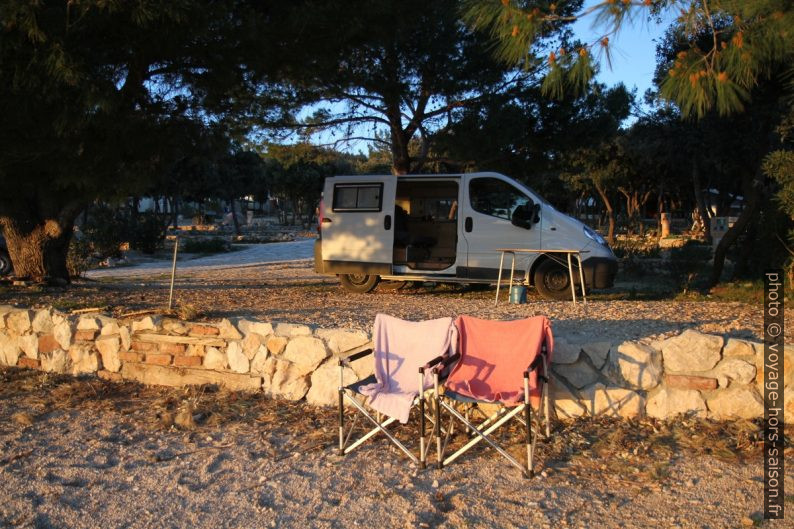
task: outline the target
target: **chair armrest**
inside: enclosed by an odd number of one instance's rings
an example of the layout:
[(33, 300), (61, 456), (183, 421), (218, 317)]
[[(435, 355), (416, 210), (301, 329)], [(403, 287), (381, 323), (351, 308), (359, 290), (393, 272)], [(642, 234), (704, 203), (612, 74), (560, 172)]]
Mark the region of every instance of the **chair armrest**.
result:
[(426, 364), (422, 369), (428, 369), (432, 368), (434, 371), (439, 373), (445, 369), (454, 362), (460, 358), (460, 353), (455, 353), (455, 354), (448, 356), (443, 355), (435, 358)]
[(346, 365), (350, 366), (350, 362), (357, 360), (366, 356), (373, 353), (373, 349), (366, 349), (366, 350), (355, 353), (347, 357), (339, 357), (339, 366)]

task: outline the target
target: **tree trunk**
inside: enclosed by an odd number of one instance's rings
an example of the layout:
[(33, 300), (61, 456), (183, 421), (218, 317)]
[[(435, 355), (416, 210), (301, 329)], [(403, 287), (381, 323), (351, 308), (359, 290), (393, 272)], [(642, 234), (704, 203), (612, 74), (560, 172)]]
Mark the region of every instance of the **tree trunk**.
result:
[(0, 216), (0, 224), (4, 232), (10, 256), (14, 266), (14, 271), (17, 278), (59, 285), (69, 284), (70, 280), (66, 262), (69, 246), (73, 232), (74, 221), (81, 210), (75, 204), (62, 209), (58, 215), (48, 215), (43, 218), (27, 208), (16, 208), (6, 214)]
[(703, 227), (705, 240), (711, 245), (710, 218), (707, 212), (707, 208), (701, 186), (699, 166), (693, 156), (692, 177), (697, 214)]
[(745, 206), (734, 225), (728, 229), (717, 246), (714, 253), (714, 260), (712, 272), (709, 285), (713, 286), (719, 283), (723, 271), (725, 259), (730, 248), (750, 224), (759, 210), (760, 200), (760, 187), (761, 183), (757, 179), (753, 178), (746, 187), (745, 194)]
[(237, 216), (235, 212), (235, 201), (233, 197), (230, 197), (229, 200), (232, 219), (235, 231), (235, 235), (239, 236), (241, 234), (239, 222)]
[(605, 192), (599, 184), (595, 184), (595, 187), (605, 206), (607, 213), (609, 225), (607, 237), (607, 240), (610, 245), (615, 245), (615, 229), (616, 223), (614, 211), (610, 201)]

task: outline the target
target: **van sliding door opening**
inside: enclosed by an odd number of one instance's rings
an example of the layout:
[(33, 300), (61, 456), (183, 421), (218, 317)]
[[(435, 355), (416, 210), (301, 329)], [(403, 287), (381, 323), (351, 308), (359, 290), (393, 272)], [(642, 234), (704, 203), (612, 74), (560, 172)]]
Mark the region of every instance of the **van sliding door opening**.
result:
[(395, 224), (393, 254), (393, 264), (405, 266), (412, 270), (423, 270), (434, 271), (443, 270), (454, 265), (457, 257), (457, 238), (459, 185), (457, 181), (424, 181), (408, 180), (398, 182), (396, 193), (394, 218)]

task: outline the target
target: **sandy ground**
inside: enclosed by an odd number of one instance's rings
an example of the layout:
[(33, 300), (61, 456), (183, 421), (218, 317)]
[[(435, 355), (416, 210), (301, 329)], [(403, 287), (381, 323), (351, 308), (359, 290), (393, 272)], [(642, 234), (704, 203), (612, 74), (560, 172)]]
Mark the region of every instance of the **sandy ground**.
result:
[[(631, 299), (624, 288), (619, 293), (595, 292), (588, 304), (544, 300), (531, 290), (528, 304), (508, 305), (504, 292), (499, 306), (494, 306), (494, 288), (468, 289), (460, 286), (442, 285), (434, 288), (420, 287), (396, 291), (379, 287), (371, 293), (355, 294), (342, 290), (336, 278), (316, 275), (309, 260), (266, 263), (243, 267), (186, 269), (179, 272), (174, 293), (175, 303), (181, 317), (192, 320), (215, 319), (226, 317), (252, 317), (266, 321), (300, 323), (323, 326), (370, 330), (376, 314), (382, 312), (407, 319), (421, 319), (468, 314), (491, 319), (511, 319), (544, 313), (552, 320), (555, 334), (567, 336), (571, 341), (612, 340), (658, 339), (692, 328), (711, 333), (761, 341), (763, 319), (762, 306), (736, 302), (681, 301), (668, 299)], [(10, 287), (0, 289), (0, 302), (32, 306), (53, 305), (66, 311), (88, 307), (103, 307), (117, 316), (140, 310), (164, 310), (168, 305), (169, 283), (167, 274), (151, 274), (141, 277), (104, 278), (79, 282), (67, 289)], [(786, 343), (794, 343), (794, 323), (785, 329)], [(786, 308), (786, 321), (794, 322), (794, 309)]]
[[(13, 369), (0, 370), (0, 527), (423, 527), (722, 528), (756, 524), (763, 527), (794, 527), (788, 520), (761, 522), (763, 487), (757, 425), (745, 423), (728, 427), (693, 421), (632, 423), (588, 420), (568, 425), (555, 424), (552, 440), (539, 446), (537, 476), (528, 481), (490, 449), (478, 449), (443, 470), (417, 470), (382, 438), (345, 457), (335, 453), (335, 411), (252, 396), (112, 384), (90, 378), (78, 380)], [(194, 403), (199, 424), (190, 430), (169, 426), (171, 414), (187, 401)], [(794, 514), (794, 480), (789, 470), (787, 509)], [(508, 446), (518, 455), (523, 448), (506, 437)], [(794, 464), (794, 449), (788, 448), (787, 466)], [(416, 434), (410, 426), (403, 428), (404, 438)]]

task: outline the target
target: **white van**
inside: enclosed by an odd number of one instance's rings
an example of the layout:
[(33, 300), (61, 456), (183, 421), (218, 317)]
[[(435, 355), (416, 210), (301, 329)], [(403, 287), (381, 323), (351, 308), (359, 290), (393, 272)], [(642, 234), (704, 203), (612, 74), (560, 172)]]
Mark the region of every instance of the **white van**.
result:
[[(315, 244), (315, 270), (320, 274), (338, 275), (343, 286), (353, 292), (369, 292), (381, 281), (396, 282), (420, 281), (474, 283), (495, 283), (499, 270), (500, 254), (496, 248), (563, 249), (581, 249), (585, 281), (590, 288), (612, 287), (617, 269), (616, 258), (602, 237), (579, 221), (559, 212), (528, 187), (502, 174), (487, 172), (448, 175), (373, 175), (339, 176), (326, 179), (320, 217), (320, 238)], [(516, 272), (522, 270), (524, 285), (534, 285), (543, 296), (552, 299), (568, 299), (571, 291), (567, 269), (558, 255), (541, 254), (518, 254)]]

